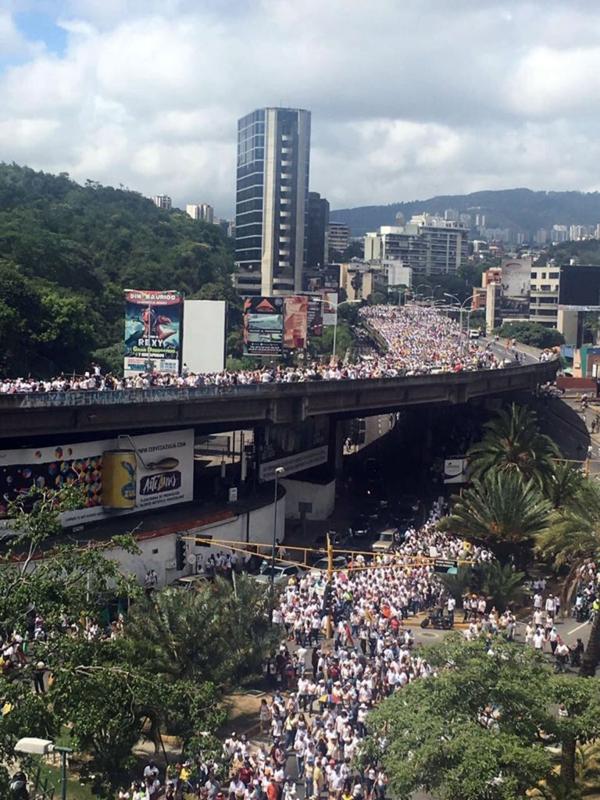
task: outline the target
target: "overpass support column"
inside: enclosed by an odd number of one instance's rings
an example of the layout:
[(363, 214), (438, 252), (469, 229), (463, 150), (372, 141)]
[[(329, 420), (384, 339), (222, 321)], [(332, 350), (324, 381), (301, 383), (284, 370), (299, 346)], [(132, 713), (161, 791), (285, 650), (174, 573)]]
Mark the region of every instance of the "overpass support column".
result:
[(328, 462), (336, 480), (343, 478), (343, 452), (345, 433), (345, 429), (344, 422), (332, 418), (330, 421), (329, 444), (329, 455)]

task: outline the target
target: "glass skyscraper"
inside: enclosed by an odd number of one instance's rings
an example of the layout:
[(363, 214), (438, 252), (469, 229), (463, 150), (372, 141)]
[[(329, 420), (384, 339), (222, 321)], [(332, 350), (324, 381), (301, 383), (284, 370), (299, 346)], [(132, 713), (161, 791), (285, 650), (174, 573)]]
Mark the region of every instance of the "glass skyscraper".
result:
[(236, 218), (236, 284), (241, 295), (267, 295), (292, 293), (302, 291), (302, 275), (306, 259), (310, 139), (310, 112), (298, 109), (278, 108), (265, 108), (254, 111), (238, 121)]

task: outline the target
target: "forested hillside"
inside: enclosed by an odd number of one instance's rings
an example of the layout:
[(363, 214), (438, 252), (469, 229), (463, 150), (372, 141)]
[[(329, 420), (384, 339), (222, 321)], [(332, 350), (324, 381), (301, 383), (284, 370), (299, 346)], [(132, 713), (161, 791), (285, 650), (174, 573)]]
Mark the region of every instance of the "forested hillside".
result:
[(485, 215), (487, 227), (509, 227), (530, 234), (541, 228), (551, 228), (553, 224), (596, 224), (600, 222), (600, 193), (534, 191), (524, 188), (481, 191), (470, 194), (439, 196), (427, 199), (386, 205), (358, 207), (331, 211), (331, 219), (349, 224), (353, 235), (358, 236), (368, 231), (375, 230), (381, 225), (394, 225), (397, 212), (401, 212), (407, 221), (413, 214), (422, 213), (443, 214), (444, 210), (450, 209), (473, 214), (480, 213)]
[(111, 367), (120, 363), (120, 348), (123, 335), (123, 289), (175, 289), (200, 298), (236, 298), (230, 283), (234, 259), (230, 243), (219, 227), (194, 221), (181, 211), (164, 212), (138, 193), (87, 182), (83, 187), (64, 174), (54, 176), (16, 165), (0, 164), (0, 375), (28, 374), (47, 375), (85, 369), (92, 359)]

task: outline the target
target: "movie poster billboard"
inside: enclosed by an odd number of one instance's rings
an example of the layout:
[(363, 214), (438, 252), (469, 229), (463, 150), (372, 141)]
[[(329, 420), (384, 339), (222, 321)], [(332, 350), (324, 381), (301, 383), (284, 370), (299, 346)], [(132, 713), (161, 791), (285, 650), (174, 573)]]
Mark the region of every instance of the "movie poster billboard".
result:
[(284, 316), (284, 297), (247, 297), (244, 299), (243, 316), (244, 352), (248, 355), (281, 357), (283, 352)]
[(322, 293), (323, 305), (323, 325), (326, 327), (335, 326), (337, 322), (338, 294), (337, 291), (326, 291)]
[[(65, 527), (112, 518), (116, 514), (131, 513), (193, 501), (194, 429), (177, 430), (138, 436), (123, 436), (107, 439), (47, 446), (36, 449), (0, 450), (0, 518), (6, 518), (9, 502), (33, 489), (59, 489), (66, 485), (75, 484), (82, 488), (81, 507), (61, 513), (61, 522)], [(113, 470), (123, 471), (124, 466), (129, 482), (122, 486), (122, 494), (134, 502), (118, 505), (106, 498), (108, 484), (114, 484)]]
[(300, 295), (286, 297), (284, 308), (284, 347), (287, 349), (305, 349), (307, 345), (308, 305), (309, 297)]
[(125, 290), (125, 341), (124, 374), (141, 372), (180, 373), (181, 336), (183, 299), (181, 293), (174, 291)]
[(321, 296), (308, 296), (307, 325), (308, 334), (309, 338), (313, 336), (317, 337), (323, 335), (323, 302)]

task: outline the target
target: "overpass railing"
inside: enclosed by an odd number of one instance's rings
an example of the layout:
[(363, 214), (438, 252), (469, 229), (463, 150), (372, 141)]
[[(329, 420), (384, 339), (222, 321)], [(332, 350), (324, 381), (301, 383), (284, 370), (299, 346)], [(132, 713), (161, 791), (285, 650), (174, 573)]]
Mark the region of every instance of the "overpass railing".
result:
[(344, 378), (333, 380), (310, 380), (301, 382), (245, 384), (217, 386), (178, 387), (174, 386), (139, 389), (111, 390), (70, 390), (66, 391), (0, 394), (0, 410), (19, 409), (54, 408), (166, 403), (195, 401), (233, 397), (278, 397), (294, 395), (330, 393), (340, 391), (341, 386), (374, 390), (378, 387), (403, 387), (426, 383), (446, 383), (455, 385), (470, 382), (476, 377), (506, 374), (525, 376), (537, 372), (540, 380), (551, 380), (558, 367), (558, 360), (553, 360), (522, 366), (509, 366), (500, 369), (429, 373), (391, 377), (359, 379)]

